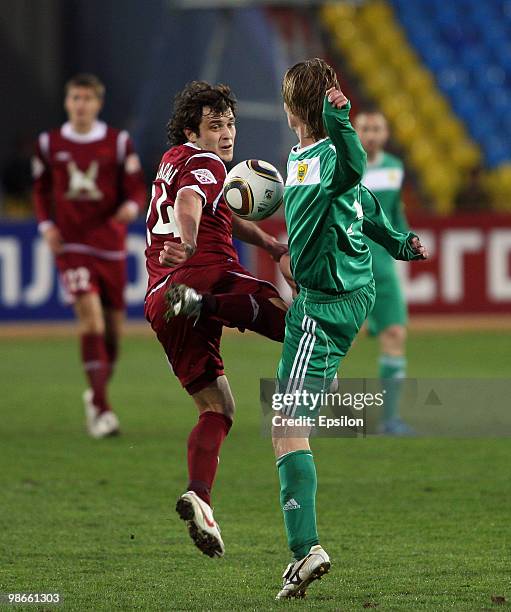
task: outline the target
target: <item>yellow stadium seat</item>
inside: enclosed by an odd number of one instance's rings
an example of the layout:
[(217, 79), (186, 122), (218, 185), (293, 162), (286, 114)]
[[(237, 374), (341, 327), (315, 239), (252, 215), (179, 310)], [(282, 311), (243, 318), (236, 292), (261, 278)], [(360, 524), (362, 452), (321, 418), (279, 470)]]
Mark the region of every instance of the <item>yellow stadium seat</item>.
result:
[(402, 113), (408, 112), (413, 113), (414, 110), (413, 101), (407, 94), (401, 91), (391, 88), (388, 92), (388, 99), (386, 99), (384, 103), (385, 109), (385, 114), (394, 121), (397, 121)]
[(445, 100), (433, 91), (435, 90), (430, 90), (423, 95), (419, 96), (417, 101), (420, 109), (421, 115), (425, 117), (429, 122), (435, 122), (443, 118), (443, 122), (445, 129), (450, 130), (452, 135), (453, 131), (451, 124), (447, 125), (448, 117), (450, 110), (448, 105)]
[(376, 23), (377, 24), (384, 25), (388, 23), (394, 23), (394, 19), (392, 10), (386, 3), (378, 1), (372, 1), (362, 4), (359, 15), (361, 21), (370, 24)]
[(340, 49), (349, 49), (353, 42), (357, 40), (358, 38), (357, 30), (355, 26), (352, 22), (343, 22), (339, 23), (336, 23), (334, 27), (335, 36), (334, 40), (337, 45)]
[(408, 90), (417, 98), (428, 94), (434, 88), (434, 80), (431, 74), (427, 70), (417, 67), (416, 69), (406, 73), (402, 73)]
[[(391, 131), (406, 152), (407, 160), (415, 170), (422, 188), (430, 197), (437, 211), (443, 214), (452, 210), (454, 198), (464, 175), (481, 160), (480, 150), (470, 138), (465, 127), (454, 114), (448, 102), (439, 90), (431, 73), (423, 64), (409, 43), (403, 29), (395, 17), (391, 4), (382, 0), (367, 0), (363, 2), (337, 2), (326, 5), (321, 12), (322, 19), (331, 32), (335, 44), (367, 95), (377, 103), (388, 119)], [(511, 203), (511, 166), (493, 171), (487, 179), (494, 197), (503, 202), (506, 196)]]
[(468, 170), (480, 162), (480, 152), (469, 143), (466, 141), (461, 141), (460, 143), (456, 143), (452, 148), (447, 150), (450, 157), (456, 166), (464, 170)]
[(404, 112), (396, 118), (393, 130), (397, 138), (401, 141), (409, 141), (421, 137), (421, 131), (418, 122), (413, 114), (409, 112)]

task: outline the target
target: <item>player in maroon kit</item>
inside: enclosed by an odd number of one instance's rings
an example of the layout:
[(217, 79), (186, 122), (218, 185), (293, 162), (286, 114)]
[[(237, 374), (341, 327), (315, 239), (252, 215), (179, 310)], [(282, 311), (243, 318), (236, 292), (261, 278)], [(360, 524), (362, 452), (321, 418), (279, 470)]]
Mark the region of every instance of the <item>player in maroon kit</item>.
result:
[(128, 133), (113, 128), (97, 120), (104, 99), (104, 86), (94, 75), (76, 75), (66, 84), (64, 104), (69, 120), (58, 129), (40, 134), (33, 163), (35, 208), (40, 230), (54, 255), (63, 285), (74, 307), (79, 326), (82, 362), (90, 387), (83, 395), (88, 431), (93, 437), (99, 438), (119, 433), (119, 421), (112, 411), (107, 396), (107, 387), (117, 356), (124, 311), (123, 293), (126, 282), (126, 261), (125, 240), (128, 224), (136, 218), (145, 202), (146, 189), (139, 161)]
[(171, 148), (164, 154), (152, 187), (152, 197), (147, 219), (147, 265), (149, 280), (146, 302), (146, 315), (165, 351), (171, 368), (199, 409), (199, 420), (188, 438), (188, 459), (189, 481), (187, 491), (178, 500), (176, 509), (181, 518), (187, 522), (190, 534), (198, 548), (211, 557), (223, 556), (224, 546), (210, 506), (210, 493), (218, 463), (219, 450), (232, 425), (234, 401), (224, 370), (220, 352), (220, 342), (223, 326), (250, 329), (277, 341), (283, 341), (286, 306), (273, 285), (255, 278), (239, 263), (232, 236), (263, 248), (277, 261), (288, 249), (253, 223), (232, 216), (222, 197), (222, 189), (226, 174), (224, 163), (232, 160), (235, 137), (235, 100), (227, 86), (194, 81), (176, 96), (173, 116), (167, 126)]

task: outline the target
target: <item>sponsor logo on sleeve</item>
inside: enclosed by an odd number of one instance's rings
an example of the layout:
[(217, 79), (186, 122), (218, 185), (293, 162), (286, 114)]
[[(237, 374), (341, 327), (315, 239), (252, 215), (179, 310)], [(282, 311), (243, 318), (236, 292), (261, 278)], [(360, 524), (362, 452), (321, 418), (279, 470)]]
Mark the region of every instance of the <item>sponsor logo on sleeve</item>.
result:
[(217, 181), (213, 174), (210, 170), (206, 169), (199, 169), (191, 171), (200, 184), (216, 184)]

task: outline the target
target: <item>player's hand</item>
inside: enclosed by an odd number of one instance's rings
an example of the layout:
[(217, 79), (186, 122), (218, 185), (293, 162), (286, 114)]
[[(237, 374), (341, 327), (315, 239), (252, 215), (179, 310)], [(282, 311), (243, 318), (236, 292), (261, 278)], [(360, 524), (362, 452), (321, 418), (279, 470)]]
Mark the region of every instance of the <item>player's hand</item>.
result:
[(62, 251), (63, 246), (64, 242), (61, 234), (59, 229), (54, 225), (50, 225), (44, 232), (43, 236), (47, 243), (54, 256), (59, 255)]
[(139, 208), (136, 203), (131, 201), (127, 201), (122, 204), (117, 210), (113, 218), (116, 221), (124, 224), (128, 224), (134, 221), (138, 216), (139, 212)]
[(265, 250), (269, 253), (274, 260), (278, 262), (284, 254), (288, 254), (288, 245), (283, 243), (278, 242), (274, 237), (270, 237), (267, 242), (265, 246)]
[(159, 259), (160, 264), (169, 267), (173, 267), (183, 263), (195, 253), (196, 248), (190, 244), (184, 243), (178, 243), (170, 241), (165, 241), (163, 248), (160, 252)]
[(348, 103), (348, 99), (338, 88), (332, 87), (327, 90), (326, 93), (328, 100), (334, 108), (340, 109)]
[(426, 248), (421, 243), (419, 237), (413, 237), (410, 241), (410, 246), (416, 255), (420, 255), (420, 259), (424, 260), (428, 259), (429, 254)]

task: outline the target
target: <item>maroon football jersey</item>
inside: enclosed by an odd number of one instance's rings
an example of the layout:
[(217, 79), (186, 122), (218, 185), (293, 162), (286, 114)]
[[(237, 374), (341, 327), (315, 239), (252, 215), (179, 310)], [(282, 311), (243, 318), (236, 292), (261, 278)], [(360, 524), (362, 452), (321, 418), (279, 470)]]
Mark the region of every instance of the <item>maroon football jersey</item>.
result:
[(52, 222), (60, 229), (64, 242), (63, 252), (77, 252), (86, 253), (109, 259), (119, 259), (125, 256), (126, 225), (115, 221), (113, 217), (120, 205), (127, 201), (133, 202), (142, 210), (146, 196), (146, 190), (140, 163), (128, 133), (110, 127), (97, 120), (91, 131), (85, 134), (75, 132), (69, 122), (58, 129), (43, 133), (39, 137), (35, 156), (33, 160), (34, 194), (36, 213), (39, 223)]
[[(226, 169), (221, 159), (214, 153), (202, 150), (191, 143), (170, 148), (163, 156), (152, 186), (151, 200), (147, 215), (147, 236), (146, 263), (149, 277), (148, 290), (153, 288), (173, 271), (183, 266), (209, 266), (228, 260), (239, 260), (232, 240), (232, 215), (223, 198), (223, 186), (226, 175)], [(192, 189), (200, 195), (203, 200), (203, 209), (198, 232), (196, 253), (183, 264), (170, 268), (159, 263), (159, 255), (165, 241), (180, 242), (179, 232), (174, 217), (173, 208), (179, 191), (185, 188)]]

